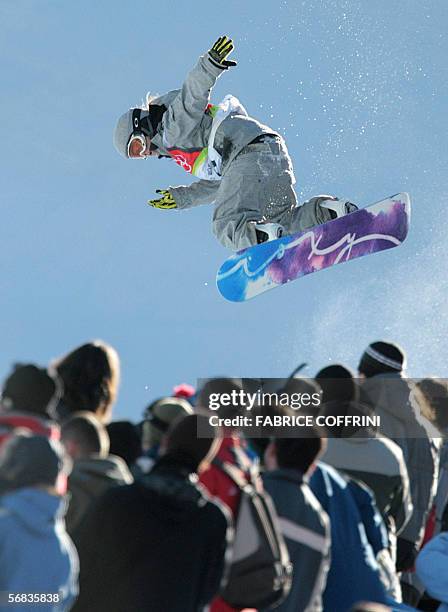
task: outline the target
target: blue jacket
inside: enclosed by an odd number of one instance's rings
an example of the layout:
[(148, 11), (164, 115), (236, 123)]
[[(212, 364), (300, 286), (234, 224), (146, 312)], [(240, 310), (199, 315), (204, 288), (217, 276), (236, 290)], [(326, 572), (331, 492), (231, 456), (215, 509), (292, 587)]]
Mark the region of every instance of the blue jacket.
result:
[(379, 551), (387, 547), (387, 533), (375, 505), (373, 496), (367, 488), (352, 480), (346, 480), (333, 468), (323, 463), (319, 463), (310, 480), (311, 489), (330, 519), (331, 531), (331, 564), (327, 579), (327, 585), (323, 595), (324, 610), (334, 612), (348, 612), (355, 602), (370, 601), (386, 604), (394, 611), (410, 611), (415, 609), (393, 601), (386, 593), (380, 578), (376, 556)]
[[(387, 604), (387, 597), (380, 579), (374, 551), (369, 541), (368, 531), (374, 531), (374, 525), (370, 525), (367, 532), (360, 510), (347, 482), (339, 473), (329, 466), (319, 463), (310, 480), (311, 489), (330, 518), (331, 530), (331, 564), (327, 579), (327, 585), (323, 595), (324, 609), (334, 612), (347, 612), (355, 602), (370, 601)], [(377, 539), (375, 549), (379, 545), (380, 535), (376, 534)]]
[(437, 612), (448, 612), (448, 574), (447, 570), (448, 562), (448, 532), (442, 532), (426, 544), (418, 555), (416, 563), (416, 572), (418, 577), (422, 582), (430, 595), (437, 600), (442, 602)]
[[(73, 544), (66, 532), (63, 519), (64, 501), (42, 490), (34, 488), (22, 488), (0, 497), (0, 593), (59, 594), (59, 603), (52, 602), (36, 605), (40, 612), (61, 612), (69, 609), (77, 594), (78, 570), (78, 557)], [(24, 608), (34, 609), (34, 605), (22, 606), (0, 601), (0, 612), (23, 612)]]

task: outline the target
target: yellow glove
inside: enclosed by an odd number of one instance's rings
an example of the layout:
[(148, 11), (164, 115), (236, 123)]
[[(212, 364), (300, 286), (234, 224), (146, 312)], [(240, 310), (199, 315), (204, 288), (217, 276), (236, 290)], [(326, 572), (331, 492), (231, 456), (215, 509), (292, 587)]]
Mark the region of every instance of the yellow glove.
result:
[(157, 190), (155, 191), (163, 196), (158, 199), (148, 200), (148, 204), (155, 208), (166, 210), (171, 209), (178, 208), (175, 200), (171, 193), (167, 190)]
[(209, 57), (209, 61), (215, 66), (224, 70), (237, 65), (237, 61), (228, 60), (225, 58), (231, 53), (234, 48), (233, 41), (226, 36), (221, 36), (214, 44), (212, 48), (208, 52)]

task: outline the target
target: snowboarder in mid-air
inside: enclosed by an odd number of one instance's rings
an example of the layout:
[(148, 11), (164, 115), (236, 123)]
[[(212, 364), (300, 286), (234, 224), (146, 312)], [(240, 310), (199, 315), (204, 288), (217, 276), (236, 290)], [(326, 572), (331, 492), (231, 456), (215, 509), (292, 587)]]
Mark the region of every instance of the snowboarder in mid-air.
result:
[(157, 190), (161, 197), (148, 201), (151, 206), (161, 209), (184, 209), (207, 203), (214, 203), (213, 230), (219, 241), (229, 249), (238, 250), (285, 235), (296, 233), (357, 210), (355, 204), (327, 195), (316, 196), (299, 207), (293, 186), (295, 181), (292, 163), (283, 138), (272, 129), (249, 116), (244, 108), (236, 98), (228, 94), (219, 105), (210, 104), (210, 92), (221, 72), (236, 65), (235, 61), (227, 59), (233, 48), (232, 40), (223, 35), (198, 62), (188, 75), (181, 89), (172, 91), (158, 97), (148, 97), (145, 108), (132, 108), (119, 118), (114, 133), (114, 145), (124, 158), (143, 159), (151, 156), (170, 157), (185, 170), (200, 179), (190, 185)]

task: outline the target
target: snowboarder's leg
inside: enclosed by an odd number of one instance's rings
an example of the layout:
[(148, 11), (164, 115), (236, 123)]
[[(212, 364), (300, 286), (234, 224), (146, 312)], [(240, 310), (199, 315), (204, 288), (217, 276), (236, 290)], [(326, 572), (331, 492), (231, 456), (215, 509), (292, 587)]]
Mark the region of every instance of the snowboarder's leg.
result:
[(297, 204), (296, 196), (293, 188), (294, 178), (291, 162), (283, 141), (280, 137), (263, 136), (262, 141), (255, 142), (246, 146), (231, 163), (224, 174), (215, 202), (215, 209), (213, 217), (213, 231), (220, 242), (229, 249), (238, 250), (258, 243), (255, 222), (263, 221), (282, 224), (284, 218), (289, 217)]
[(358, 208), (353, 204), (345, 200), (340, 200), (334, 196), (326, 195), (319, 195), (294, 208), (288, 218), (284, 219), (285, 233), (291, 234), (302, 231), (355, 211)]
[[(261, 241), (277, 238), (281, 232), (286, 235), (305, 230), (357, 209), (354, 205), (346, 206), (345, 201), (338, 201), (334, 196), (318, 196), (299, 206), (293, 187), (295, 181), (291, 161), (285, 144), (282, 138), (264, 134), (259, 141), (251, 143), (242, 149), (226, 170), (222, 179), (215, 202), (215, 208), (213, 218), (213, 230), (217, 238), (226, 248), (237, 250), (249, 247)], [(263, 237), (262, 227), (255, 227), (261, 222), (274, 224)]]

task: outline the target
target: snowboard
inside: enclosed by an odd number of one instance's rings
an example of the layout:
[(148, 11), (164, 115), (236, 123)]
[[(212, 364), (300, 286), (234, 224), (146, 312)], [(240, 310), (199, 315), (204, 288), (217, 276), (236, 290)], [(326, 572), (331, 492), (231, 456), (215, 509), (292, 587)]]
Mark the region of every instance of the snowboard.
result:
[(314, 227), (308, 230), (250, 247), (235, 253), (224, 262), (218, 271), (216, 281), (219, 292), (229, 301), (242, 302), (308, 274), (327, 268), (339, 263), (399, 246), (405, 239), (408, 233), (410, 220), (410, 199), (408, 193), (400, 193), (339, 218)]

